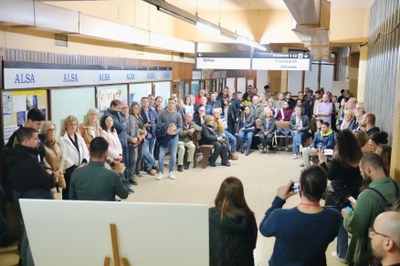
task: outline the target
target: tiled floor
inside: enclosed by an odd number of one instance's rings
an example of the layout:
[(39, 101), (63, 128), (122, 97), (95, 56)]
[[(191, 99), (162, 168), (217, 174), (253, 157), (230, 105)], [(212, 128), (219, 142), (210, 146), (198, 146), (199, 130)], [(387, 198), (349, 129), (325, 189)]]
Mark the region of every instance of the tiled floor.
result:
[[(270, 205), (276, 194), (277, 187), (286, 184), (290, 179), (297, 180), (299, 177), (301, 160), (293, 160), (291, 154), (287, 152), (280, 152), (268, 154), (261, 154), (257, 151), (253, 151), (249, 156), (239, 155), (239, 160), (235, 161), (231, 161), (232, 167), (219, 166), (215, 168), (208, 168), (205, 170), (200, 168), (187, 170), (181, 173), (175, 171), (176, 180), (172, 180), (167, 178), (158, 181), (154, 178), (144, 174), (139, 180), (139, 186), (135, 187), (135, 193), (129, 196), (128, 201), (143, 202), (197, 203), (212, 205), (220, 185), (223, 179), (229, 176), (235, 176), (241, 179), (244, 185), (245, 193), (247, 202), (256, 215), (257, 222), (259, 223), (263, 217), (266, 210)], [(268, 265), (268, 260), (272, 252), (274, 241), (273, 237), (268, 239), (259, 234), (255, 254), (256, 265), (263, 266)], [(15, 247), (0, 249), (0, 266), (16, 265), (17, 257)], [(339, 266), (343, 264), (335, 260), (331, 257), (330, 253), (335, 250), (335, 242), (329, 246), (327, 253), (328, 266)], [(296, 206), (300, 200), (295, 196), (290, 198), (284, 207), (286, 208)]]

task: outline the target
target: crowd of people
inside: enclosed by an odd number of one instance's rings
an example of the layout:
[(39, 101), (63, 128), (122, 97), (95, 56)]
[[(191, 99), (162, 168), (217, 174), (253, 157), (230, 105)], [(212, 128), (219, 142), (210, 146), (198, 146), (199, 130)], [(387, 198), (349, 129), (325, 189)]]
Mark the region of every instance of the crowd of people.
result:
[[(273, 142), (275, 135), (284, 135), (283, 148), (289, 151), (289, 136), (293, 137), (292, 154), (294, 160), (301, 155), (303, 160), (299, 191), (291, 191), (292, 182), (278, 189), (278, 194), (260, 225), (260, 231), (265, 237), (276, 237), (275, 248), (269, 265), (326, 265), (325, 251), (329, 243), (337, 237), (337, 251), (333, 254), (337, 259), (359, 266), (370, 265), (376, 257), (383, 262), (388, 251), (400, 253), (399, 230), (393, 230), (400, 225), (392, 220), (399, 215), (389, 212), (378, 215), (386, 210), (376, 199), (375, 190), (390, 206), (399, 198), (397, 185), (389, 176), (391, 148), (388, 144), (388, 134), (375, 125), (375, 114), (366, 111), (366, 106), (344, 90), (339, 98), (320, 89), (314, 93), (308, 88), (298, 93), (297, 100), (292, 99), (290, 92), (279, 93), (273, 98), (267, 84), (263, 93), (249, 85), (245, 94), (224, 88), (221, 93), (210, 92), (208, 96), (202, 88), (195, 97), (188, 96), (183, 100), (169, 97), (167, 106), (163, 106), (163, 97), (150, 95), (128, 105), (118, 99), (113, 100), (107, 110), (101, 114), (94, 107), (87, 111), (86, 120), (81, 124), (73, 114), (65, 118), (58, 138), (55, 123), (46, 120), (44, 115), (38, 108), (29, 110), (26, 123), (12, 134), (4, 150), (7, 182), (6, 190), (17, 205), (20, 198), (35, 198), (52, 199), (57, 192), (62, 191), (62, 199), (81, 200), (114, 200), (124, 199), (133, 192), (132, 185), (138, 185), (140, 176), (145, 173), (160, 180), (167, 176), (171, 179), (176, 179), (175, 170), (181, 172), (189, 169), (194, 163), (197, 146), (204, 144), (213, 145), (213, 151), (208, 160), (210, 166), (215, 168), (219, 157), (223, 166), (230, 167), (230, 160), (238, 160), (237, 149), (246, 156), (250, 155), (253, 141), (258, 142), (261, 153), (268, 153), (276, 147)], [(253, 213), (244, 199), (243, 187), (239, 179), (230, 177), (223, 182), (215, 200), (215, 207), (209, 210), (210, 228), (210, 265), (254, 265), (253, 252), (257, 238), (257, 226)], [(21, 242), (21, 265), (34, 265), (25, 232)], [(392, 249), (379, 249), (372, 251), (368, 238), (375, 239), (380, 235), (392, 240)], [(281, 209), (286, 199), (298, 193), (301, 201), (298, 207), (288, 210)], [(379, 215), (376, 226), (389, 223), (393, 226), (380, 234), (374, 228), (374, 219)], [(276, 121), (287, 121), (290, 130), (276, 127)], [(168, 152), (169, 156), (168, 172), (164, 166)], [(320, 206), (320, 199), (325, 200), (325, 207)], [(356, 203), (349, 201), (350, 196)], [(312, 136), (311, 143), (306, 142)], [(349, 245), (349, 233), (352, 237)]]

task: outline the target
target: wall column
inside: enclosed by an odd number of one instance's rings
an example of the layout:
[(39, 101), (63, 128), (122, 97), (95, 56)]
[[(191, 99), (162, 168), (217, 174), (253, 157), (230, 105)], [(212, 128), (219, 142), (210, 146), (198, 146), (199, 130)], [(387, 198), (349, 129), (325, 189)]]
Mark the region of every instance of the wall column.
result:
[(360, 56), (359, 60), (358, 77), (357, 97), (357, 98), (359, 102), (364, 102), (365, 85), (366, 73), (367, 64), (368, 48), (367, 46), (364, 46), (360, 47)]

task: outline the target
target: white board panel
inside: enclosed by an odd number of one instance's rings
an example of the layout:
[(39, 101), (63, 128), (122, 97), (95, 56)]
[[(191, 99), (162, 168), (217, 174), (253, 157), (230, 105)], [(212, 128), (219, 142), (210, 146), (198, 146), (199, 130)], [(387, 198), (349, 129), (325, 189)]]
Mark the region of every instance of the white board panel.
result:
[(246, 91), (247, 86), (246, 83), (246, 78), (244, 77), (238, 77), (237, 80), (237, 89), (238, 93), (239, 91), (243, 93), (243, 95)]
[(87, 111), (91, 108), (96, 107), (95, 102), (95, 87), (83, 87), (81, 88), (75, 88), (61, 89), (51, 90), (51, 118), (52, 122), (57, 126), (58, 135), (61, 131), (62, 122), (68, 115), (73, 115), (77, 117), (80, 123), (84, 122), (84, 118), (87, 114)]
[(288, 83), (287, 90), (293, 94), (291, 95), (297, 95), (298, 92), (301, 91), (302, 85), (302, 78), (303, 72), (301, 71), (288, 71)]
[(42, 266), (65, 266), (78, 265), (93, 266), (104, 265), (105, 256), (113, 257), (109, 225), (112, 223), (116, 224), (120, 257), (126, 257), (131, 265), (156, 266), (168, 265), (179, 266), (209, 266), (208, 229), (208, 207), (204, 205), (169, 204), (119, 202), (79, 201), (40, 200), (19, 200), (35, 264)]
[(236, 78), (232, 78), (233, 77), (229, 78), (226, 78), (226, 86), (233, 90), (233, 91), (237, 91), (236, 90), (235, 84)]
[(305, 72), (305, 76), (304, 87), (309, 87), (315, 92), (318, 87), (318, 68), (319, 68), (318, 64), (312, 64), (312, 66), (311, 71), (307, 71)]
[(129, 87), (129, 103), (130, 105), (135, 101), (141, 104), (141, 98), (144, 97), (148, 97), (148, 95), (150, 95), (152, 91), (152, 84), (150, 83), (140, 83), (138, 84), (130, 84)]
[[(332, 65), (323, 64), (325, 65), (321, 65), (321, 83), (320, 87), (321, 87), (325, 88), (325, 92), (329, 91), (332, 92), (332, 87), (334, 71), (334, 67), (333, 63)], [(339, 90), (339, 94), (335, 94), (338, 95), (340, 95), (340, 91)]]
[(166, 107), (168, 102), (168, 100), (171, 96), (171, 83), (169, 82), (156, 82), (158, 83), (154, 83), (155, 89), (155, 96), (161, 96), (163, 99), (163, 106)]

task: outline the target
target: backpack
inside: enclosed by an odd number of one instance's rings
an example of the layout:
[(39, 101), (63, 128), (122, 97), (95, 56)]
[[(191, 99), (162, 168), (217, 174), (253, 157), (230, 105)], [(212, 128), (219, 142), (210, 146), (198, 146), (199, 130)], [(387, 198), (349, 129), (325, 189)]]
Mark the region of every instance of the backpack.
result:
[[(384, 211), (390, 211), (393, 204), (389, 204), (384, 196), (377, 190), (373, 188), (366, 188), (365, 191), (375, 198), (378, 202)], [(395, 188), (395, 199), (392, 203), (396, 202), (400, 200), (399, 191), (399, 187), (392, 179), (393, 184)]]

